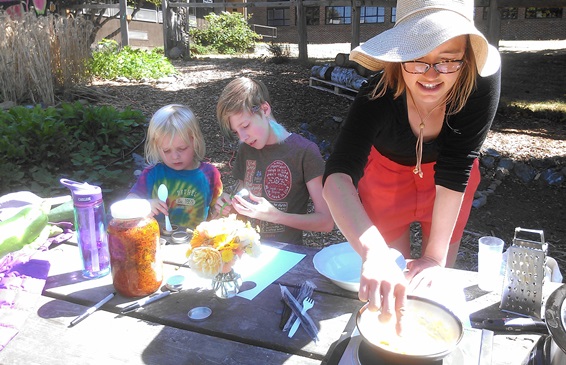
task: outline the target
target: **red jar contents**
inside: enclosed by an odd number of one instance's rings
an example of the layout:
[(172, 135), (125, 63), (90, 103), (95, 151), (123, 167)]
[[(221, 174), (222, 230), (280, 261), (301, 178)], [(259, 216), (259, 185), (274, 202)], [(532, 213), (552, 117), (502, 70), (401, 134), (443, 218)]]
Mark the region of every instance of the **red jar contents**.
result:
[(151, 209), (149, 202), (142, 199), (127, 199), (114, 203), (111, 207), (112, 218), (108, 227), (108, 236), (113, 284), (116, 290), (122, 295), (128, 297), (140, 297), (154, 293), (161, 285), (163, 278), (163, 264), (161, 255), (159, 227), (158, 223), (154, 218), (149, 216)]

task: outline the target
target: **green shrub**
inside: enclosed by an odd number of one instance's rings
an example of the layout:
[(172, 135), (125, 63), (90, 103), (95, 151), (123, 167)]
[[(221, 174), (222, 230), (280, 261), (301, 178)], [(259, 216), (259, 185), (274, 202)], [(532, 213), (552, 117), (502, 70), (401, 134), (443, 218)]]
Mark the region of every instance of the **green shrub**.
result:
[(256, 41), (262, 38), (250, 28), (245, 17), (240, 13), (223, 12), (220, 14), (210, 13), (204, 17), (207, 23), (206, 27), (199, 29), (191, 29), (190, 34), (194, 43), (198, 46), (205, 48), (194, 48), (196, 54), (208, 50), (222, 54), (231, 54), (248, 52), (254, 49)]
[(123, 176), (124, 170), (130, 171), (133, 166), (131, 152), (143, 143), (145, 132), (145, 118), (141, 112), (128, 109), (121, 112), (110, 106), (94, 107), (75, 102), (62, 104), (60, 108), (50, 107), (44, 109), (39, 106), (31, 108), (18, 106), (6, 111), (0, 111), (0, 154), (3, 160), (0, 169), (0, 196), (12, 191), (27, 190), (44, 193), (48, 197), (52, 191), (60, 189), (59, 179), (64, 176), (74, 180), (95, 183), (104, 181), (108, 189)]
[(136, 49), (126, 46), (120, 49), (117, 42), (113, 40), (104, 40), (99, 43), (98, 49), (93, 54), (89, 64), (90, 71), (95, 76), (105, 79), (115, 79), (118, 77), (125, 77), (129, 79), (138, 80), (145, 78), (154, 79), (172, 75), (176, 73), (175, 68), (165, 56), (162, 48), (156, 48), (149, 51), (146, 50)]

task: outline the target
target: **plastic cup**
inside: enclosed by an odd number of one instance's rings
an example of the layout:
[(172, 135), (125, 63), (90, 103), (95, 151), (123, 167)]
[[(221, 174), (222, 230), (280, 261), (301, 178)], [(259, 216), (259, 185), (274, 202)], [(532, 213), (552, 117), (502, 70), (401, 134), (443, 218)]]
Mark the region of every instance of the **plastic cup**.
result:
[(501, 269), (502, 259), (502, 254), (504, 245), (504, 241), (499, 238), (491, 236), (484, 236), (479, 239), (478, 244), (478, 284), (479, 288), (485, 291), (492, 291), (501, 289), (502, 283)]

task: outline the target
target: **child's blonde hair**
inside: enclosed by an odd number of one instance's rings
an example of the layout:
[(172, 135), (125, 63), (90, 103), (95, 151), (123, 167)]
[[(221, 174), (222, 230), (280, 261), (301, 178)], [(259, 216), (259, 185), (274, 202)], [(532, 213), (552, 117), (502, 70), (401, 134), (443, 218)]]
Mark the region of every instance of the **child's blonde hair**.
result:
[(159, 153), (160, 143), (163, 137), (170, 137), (171, 141), (177, 134), (188, 144), (192, 144), (194, 148), (194, 158), (197, 162), (201, 162), (204, 158), (206, 151), (205, 143), (198, 120), (190, 108), (180, 104), (171, 104), (161, 108), (153, 115), (149, 124), (147, 137), (145, 145), (145, 153), (146, 159), (149, 164), (154, 165), (162, 161)]
[[(234, 135), (231, 129), (229, 120), (230, 116), (244, 112), (248, 112), (252, 114), (261, 114), (261, 105), (266, 102), (271, 105), (269, 92), (265, 84), (261, 81), (244, 77), (233, 79), (224, 89), (219, 98), (217, 105), (217, 117), (222, 133), (226, 136), (232, 138)], [(286, 133), (285, 128), (274, 120), (273, 115), (270, 115), (270, 125), (273, 132), (278, 138)]]

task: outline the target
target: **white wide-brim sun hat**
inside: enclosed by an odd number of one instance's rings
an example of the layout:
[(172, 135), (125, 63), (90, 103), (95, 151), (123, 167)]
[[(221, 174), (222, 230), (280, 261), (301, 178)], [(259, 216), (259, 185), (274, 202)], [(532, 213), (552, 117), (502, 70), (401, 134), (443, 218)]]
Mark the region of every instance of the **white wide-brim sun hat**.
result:
[(478, 72), (482, 76), (488, 76), (496, 72), (500, 66), (500, 58), (498, 50), (489, 44), (484, 36), (475, 26), (473, 18), (474, 10), (474, 0), (397, 0), (397, 20), (394, 27), (377, 35), (351, 51), (350, 59), (370, 70), (375, 71), (383, 69), (386, 62), (404, 62), (418, 59), (425, 56), (446, 41), (461, 35), (469, 35), (470, 42), (475, 56)]

